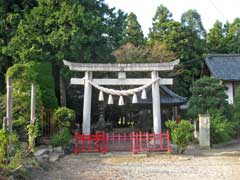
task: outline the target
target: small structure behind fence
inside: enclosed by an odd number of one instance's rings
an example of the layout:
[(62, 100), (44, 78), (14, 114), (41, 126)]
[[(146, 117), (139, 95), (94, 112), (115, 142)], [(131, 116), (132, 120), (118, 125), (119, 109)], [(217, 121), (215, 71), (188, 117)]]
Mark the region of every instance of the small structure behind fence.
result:
[(87, 152), (96, 152), (105, 153), (109, 151), (132, 151), (133, 154), (144, 152), (169, 152), (171, 151), (170, 140), (170, 135), (168, 130), (164, 133), (154, 134), (156, 133), (147, 133), (149, 132), (144, 133), (140, 132), (124, 133), (123, 134), (117, 133), (110, 133), (100, 132), (102, 133), (97, 132), (94, 134), (87, 135), (81, 134), (79, 134), (77, 130), (75, 133), (75, 143), (74, 152), (75, 154)]

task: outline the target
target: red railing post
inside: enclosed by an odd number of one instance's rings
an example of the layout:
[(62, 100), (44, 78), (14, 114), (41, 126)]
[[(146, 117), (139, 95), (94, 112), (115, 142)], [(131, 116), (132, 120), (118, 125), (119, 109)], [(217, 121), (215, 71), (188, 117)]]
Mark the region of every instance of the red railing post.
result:
[(159, 139), (160, 142), (160, 150), (163, 150), (163, 134), (164, 133), (160, 132), (160, 138), (159, 136), (160, 140)]
[(108, 146), (109, 138), (109, 133), (106, 133), (106, 143)]
[(84, 134), (81, 134), (81, 142), (82, 140), (81, 146), (81, 150), (84, 150), (85, 146), (85, 138)]
[(147, 147), (147, 151), (149, 151), (149, 133), (147, 131), (146, 135), (146, 139)]
[(102, 148), (101, 153), (105, 154), (107, 152), (106, 141), (106, 134), (104, 131), (102, 134)]
[(126, 133), (124, 133), (124, 143), (126, 143)]
[(131, 137), (132, 143), (131, 142), (132, 146), (132, 153), (135, 154), (136, 154), (136, 149), (135, 144), (136, 146), (135, 142), (136, 144), (135, 139), (135, 134), (136, 133), (132, 132), (132, 139)]
[(112, 144), (114, 144), (114, 142), (115, 136), (113, 131), (112, 136)]
[(156, 149), (156, 135), (154, 131), (153, 135), (154, 147), (154, 152)]
[(142, 132), (139, 132), (139, 141), (140, 147), (140, 151), (142, 151)]
[(74, 154), (78, 154), (79, 150), (78, 152), (78, 145), (79, 137), (77, 129), (75, 132), (75, 143), (74, 150)]
[(121, 138), (120, 133), (118, 133), (118, 144), (120, 144), (120, 142)]
[(99, 141), (99, 137), (98, 132), (94, 133), (96, 134), (95, 138), (96, 137), (95, 143), (96, 141), (96, 150), (98, 153), (99, 149), (98, 145)]
[(167, 131), (167, 152), (171, 153), (169, 152), (171, 152), (170, 139), (170, 134), (168, 129)]

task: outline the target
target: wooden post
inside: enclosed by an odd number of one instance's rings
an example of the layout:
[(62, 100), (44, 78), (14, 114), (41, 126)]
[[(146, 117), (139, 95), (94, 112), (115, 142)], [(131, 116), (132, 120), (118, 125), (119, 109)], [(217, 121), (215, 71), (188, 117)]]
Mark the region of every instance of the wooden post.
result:
[(54, 110), (50, 109), (51, 110), (48, 110), (50, 117), (49, 115), (50, 129), (50, 135), (53, 135), (55, 131), (55, 123), (54, 114)]
[(85, 78), (84, 91), (84, 95), (83, 112), (83, 119), (82, 130), (84, 135), (89, 135), (90, 133), (91, 114), (91, 103), (92, 91), (92, 87), (90, 83), (87, 81), (92, 79), (92, 72), (85, 72)]
[(9, 132), (12, 132), (12, 79), (9, 77), (7, 77), (7, 99), (6, 110), (7, 126)]
[(35, 85), (33, 82), (31, 85), (31, 112), (30, 119), (31, 117), (30, 122), (31, 124), (35, 124), (34, 123), (35, 119), (34, 121), (36, 114), (35, 115), (36, 101), (36, 90)]
[[(153, 120), (154, 132), (155, 134), (159, 134), (161, 131), (161, 115), (160, 98), (159, 83), (157, 80), (156, 82), (152, 84), (152, 102), (153, 116)], [(152, 79), (154, 80), (158, 78), (159, 78), (158, 73), (159, 72), (153, 71), (152, 70), (151, 75)]]

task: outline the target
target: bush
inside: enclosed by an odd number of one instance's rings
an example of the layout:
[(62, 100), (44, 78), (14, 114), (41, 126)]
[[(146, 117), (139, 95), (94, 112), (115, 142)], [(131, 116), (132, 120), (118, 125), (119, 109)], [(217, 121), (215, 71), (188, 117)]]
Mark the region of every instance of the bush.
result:
[(177, 152), (182, 154), (185, 150), (190, 141), (193, 139), (193, 130), (194, 130), (193, 126), (190, 122), (186, 120), (182, 120), (178, 123), (175, 121), (170, 120), (166, 122), (166, 126), (170, 129), (172, 141), (177, 145)]
[(72, 120), (73, 121), (75, 117), (75, 112), (72, 110), (68, 108), (64, 107), (59, 107), (55, 112), (55, 114), (54, 115), (57, 122), (57, 126), (61, 129), (62, 128), (67, 127), (69, 128), (71, 124)]
[(17, 167), (21, 164), (21, 153), (20, 148), (18, 142), (19, 142), (18, 139), (17, 135), (14, 133), (10, 133), (5, 130), (6, 129), (1, 129), (0, 132), (0, 169), (1, 167), (13, 169)]
[(210, 132), (211, 144), (216, 144), (222, 142), (224, 142), (230, 140), (234, 133), (234, 126), (235, 126), (234, 122), (228, 121), (224, 116), (219, 113), (214, 114), (216, 115), (211, 116), (210, 123)]
[(55, 147), (58, 146), (63, 146), (63, 147), (69, 144), (72, 137), (72, 136), (69, 129), (65, 128), (56, 133), (51, 137), (51, 145)]
[(206, 113), (211, 114), (215, 114), (220, 111), (223, 114), (227, 117), (231, 116), (230, 115), (229, 106), (226, 100), (227, 96), (224, 91), (224, 87), (220, 82), (220, 81), (212, 77), (204, 77), (194, 82), (192, 87), (191, 90), (192, 95), (190, 99), (189, 98), (189, 103), (188, 114), (190, 117), (195, 119), (200, 114), (204, 114)]
[(237, 133), (233, 134), (236, 136), (234, 137), (239, 137), (240, 135), (240, 85), (237, 90), (235, 100), (234, 98), (233, 113), (233, 118), (232, 118), (235, 123), (234, 131)]

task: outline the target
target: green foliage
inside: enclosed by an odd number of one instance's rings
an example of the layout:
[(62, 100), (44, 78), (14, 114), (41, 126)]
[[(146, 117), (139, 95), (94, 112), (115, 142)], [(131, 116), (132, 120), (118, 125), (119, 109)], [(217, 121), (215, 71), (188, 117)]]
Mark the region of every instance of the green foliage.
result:
[(7, 131), (5, 130), (0, 130), (0, 163), (3, 163), (7, 161), (7, 150), (8, 142)]
[(1, 129), (0, 132), (0, 167), (5, 167), (13, 169), (20, 165), (21, 163), (21, 151), (20, 151), (18, 138), (16, 134), (7, 132), (5, 129)]
[(17, 27), (19, 23), (23, 18), (25, 12), (26, 13), (30, 11), (35, 5), (36, 7), (36, 0), (20, 1), (15, 1), (17, 0), (11, 1), (1, 0), (0, 3), (0, 85), (1, 83), (0, 89), (0, 93), (4, 93), (5, 87), (5, 74), (8, 68), (12, 65), (13, 61), (12, 57), (6, 55), (2, 53), (2, 49), (8, 44), (11, 39), (15, 34)]
[[(112, 50), (121, 45), (124, 35), (126, 14), (121, 11), (117, 11), (113, 8), (109, 8), (103, 0), (96, 1), (96, 0), (87, 1), (71, 0), (67, 1), (63, 0), (54, 1), (50, 0), (38, 0), (37, 6), (23, 16), (24, 17), (18, 25), (16, 31), (11, 39), (2, 50), (4, 55), (13, 59), (13, 63), (44, 62), (51, 63), (51, 67), (45, 64), (47, 68), (38, 68), (41, 72), (38, 77), (40, 86), (42, 93), (42, 100), (44, 107), (53, 109), (57, 107), (56, 97), (60, 99), (60, 92), (59, 79), (60, 71), (63, 65), (62, 60), (65, 59), (78, 62), (114, 62), (114, 58), (111, 54)], [(48, 76), (49, 73), (52, 77)]]
[(35, 142), (36, 138), (40, 135), (39, 132), (40, 134), (39, 130), (39, 126), (38, 121), (35, 121), (34, 124), (31, 124), (27, 125), (28, 137), (29, 135), (28, 141), (29, 145), (28, 143), (28, 149), (30, 152), (34, 152), (35, 150)]
[(71, 132), (70, 134), (70, 129), (66, 128), (63, 129), (54, 134), (51, 138), (51, 142), (52, 146), (56, 147), (57, 146), (63, 146), (63, 147), (69, 144), (72, 137)]
[(130, 43), (136, 46), (140, 46), (145, 44), (145, 40), (144, 37), (141, 27), (142, 26), (138, 23), (137, 18), (137, 17), (132, 11), (128, 16), (126, 20), (126, 31), (125, 36), (126, 36), (123, 40), (124, 43)]
[(48, 109), (53, 109), (57, 108), (58, 104), (57, 99), (55, 93), (55, 89), (54, 80), (52, 74), (52, 67), (51, 63), (47, 62), (41, 62), (39, 63), (35, 62), (34, 64), (33, 62), (31, 67), (36, 74), (36, 80), (35, 78), (36, 83), (40, 86), (41, 96), (41, 100), (44, 107)]
[(13, 98), (13, 126), (21, 137), (23, 137), (26, 133), (26, 126), (29, 124), (30, 120), (30, 104), (31, 99), (30, 95), (31, 91), (31, 84), (33, 81), (36, 85), (36, 118), (40, 118), (41, 109), (42, 105), (42, 101), (41, 99), (42, 95), (40, 86), (37, 82), (37, 79), (38, 75), (34, 68), (35, 64), (34, 62), (29, 62), (31, 63), (21, 64), (16, 64), (8, 69), (7, 73), (7, 77), (8, 76), (12, 78)]
[[(72, 0), (68, 1), (62, 0), (57, 1), (47, 0), (38, 0), (38, 6), (25, 16), (24, 20), (19, 25), (15, 35), (8, 44), (7, 48), (4, 48), (4, 53), (9, 55), (14, 58), (15, 62), (19, 62), (23, 63), (31, 61), (47, 61), (53, 64), (62, 64), (62, 60), (65, 58), (73, 61), (88, 62), (99, 62), (110, 61), (110, 52), (112, 51), (113, 45), (118, 45), (121, 40), (119, 36), (120, 32), (118, 32), (124, 28), (125, 14), (120, 11), (115, 12), (106, 5), (103, 0), (97, 1), (86, 1)], [(115, 35), (117, 31), (119, 34)]]
[(197, 33), (198, 37), (203, 38), (205, 38), (206, 34), (206, 32), (204, 28), (202, 23), (200, 14), (195, 10), (191, 9), (187, 11), (182, 14), (181, 18), (181, 22), (185, 27), (189, 27), (192, 31), (193, 32)]
[(226, 116), (230, 115), (228, 110), (229, 106), (226, 100), (227, 96), (224, 91), (224, 87), (220, 82), (220, 81), (212, 77), (204, 77), (194, 82), (193, 86), (191, 89), (192, 96), (189, 101), (189, 105), (188, 112), (189, 116), (193, 118), (197, 118), (199, 113), (200, 114), (204, 114), (208, 113), (211, 115), (216, 113), (217, 112), (221, 112), (221, 113), (226, 115)]
[(75, 112), (72, 110), (68, 108), (64, 107), (60, 107), (55, 111), (54, 116), (57, 121), (57, 125), (59, 128), (70, 127), (71, 124), (75, 117)]
[(151, 63), (156, 62), (156, 63), (172, 61), (173, 59), (174, 61), (176, 57), (174, 53), (171, 51), (167, 49), (166, 45), (163, 44), (158, 42), (156, 42), (150, 46), (144, 46), (138, 47), (130, 43), (128, 43), (115, 50), (113, 53), (118, 63)]
[[(175, 53), (178, 59), (180, 59), (180, 63), (182, 70), (177, 72), (179, 76), (176, 77), (175, 81), (176, 85), (175, 89), (178, 94), (185, 96), (190, 96), (189, 89), (195, 79), (198, 79), (200, 76), (200, 71), (202, 62), (197, 60), (202, 60), (205, 52), (205, 31), (202, 25), (201, 19), (199, 14), (194, 10), (190, 10), (186, 12), (182, 15), (181, 22), (178, 22), (172, 19), (172, 14), (167, 8), (162, 5), (160, 5), (157, 9), (156, 13), (153, 19), (153, 24), (149, 34), (150, 42), (151, 43), (158, 41), (167, 45), (167, 48)], [(190, 63), (184, 64), (189, 61), (193, 61)]]
[(171, 137), (173, 141), (177, 146), (177, 152), (182, 154), (185, 150), (190, 141), (193, 140), (193, 130), (194, 130), (193, 126), (190, 122), (186, 120), (182, 120), (178, 123), (175, 121), (170, 120), (166, 122), (166, 126), (170, 129), (171, 135)]
[(223, 24), (219, 21), (216, 21), (213, 26), (209, 31), (207, 35), (207, 48), (208, 52), (213, 53), (227, 53), (227, 46), (225, 41), (224, 30)]
[(220, 21), (216, 21), (212, 28), (210, 30), (207, 36), (207, 44), (208, 52), (211, 53), (240, 53), (240, 40), (239, 42), (240, 36), (240, 30), (239, 32), (240, 26), (240, 18), (235, 18), (232, 23), (227, 22), (226, 24), (222, 24)]
[(215, 113), (217, 114), (212, 115), (210, 119), (210, 134), (211, 144), (215, 144), (223, 142), (228, 141), (230, 140), (234, 133), (234, 123), (228, 120), (222, 115), (219, 113)]
[(240, 87), (238, 87), (236, 94), (236, 96), (234, 100), (233, 111), (233, 120), (232, 120), (235, 124), (235, 128), (234, 126), (235, 130), (233, 131), (237, 132), (236, 135), (237, 136), (239, 136), (240, 134)]
[(54, 81), (52, 75), (52, 67), (50, 63), (46, 62), (30, 62), (23, 64), (16, 64), (8, 69), (7, 75), (13, 79), (12, 83), (13, 91), (13, 109), (14, 119), (13, 124), (16, 129), (22, 137), (25, 133), (26, 127), (29, 123), (30, 119), (30, 98), (31, 84), (33, 81), (36, 85), (36, 116), (39, 120), (42, 106), (46, 108), (53, 109), (57, 107), (57, 99), (55, 95), (54, 86)]
[(6, 104), (5, 95), (1, 95), (0, 93), (0, 129), (2, 126), (2, 122), (3, 118), (6, 116)]

